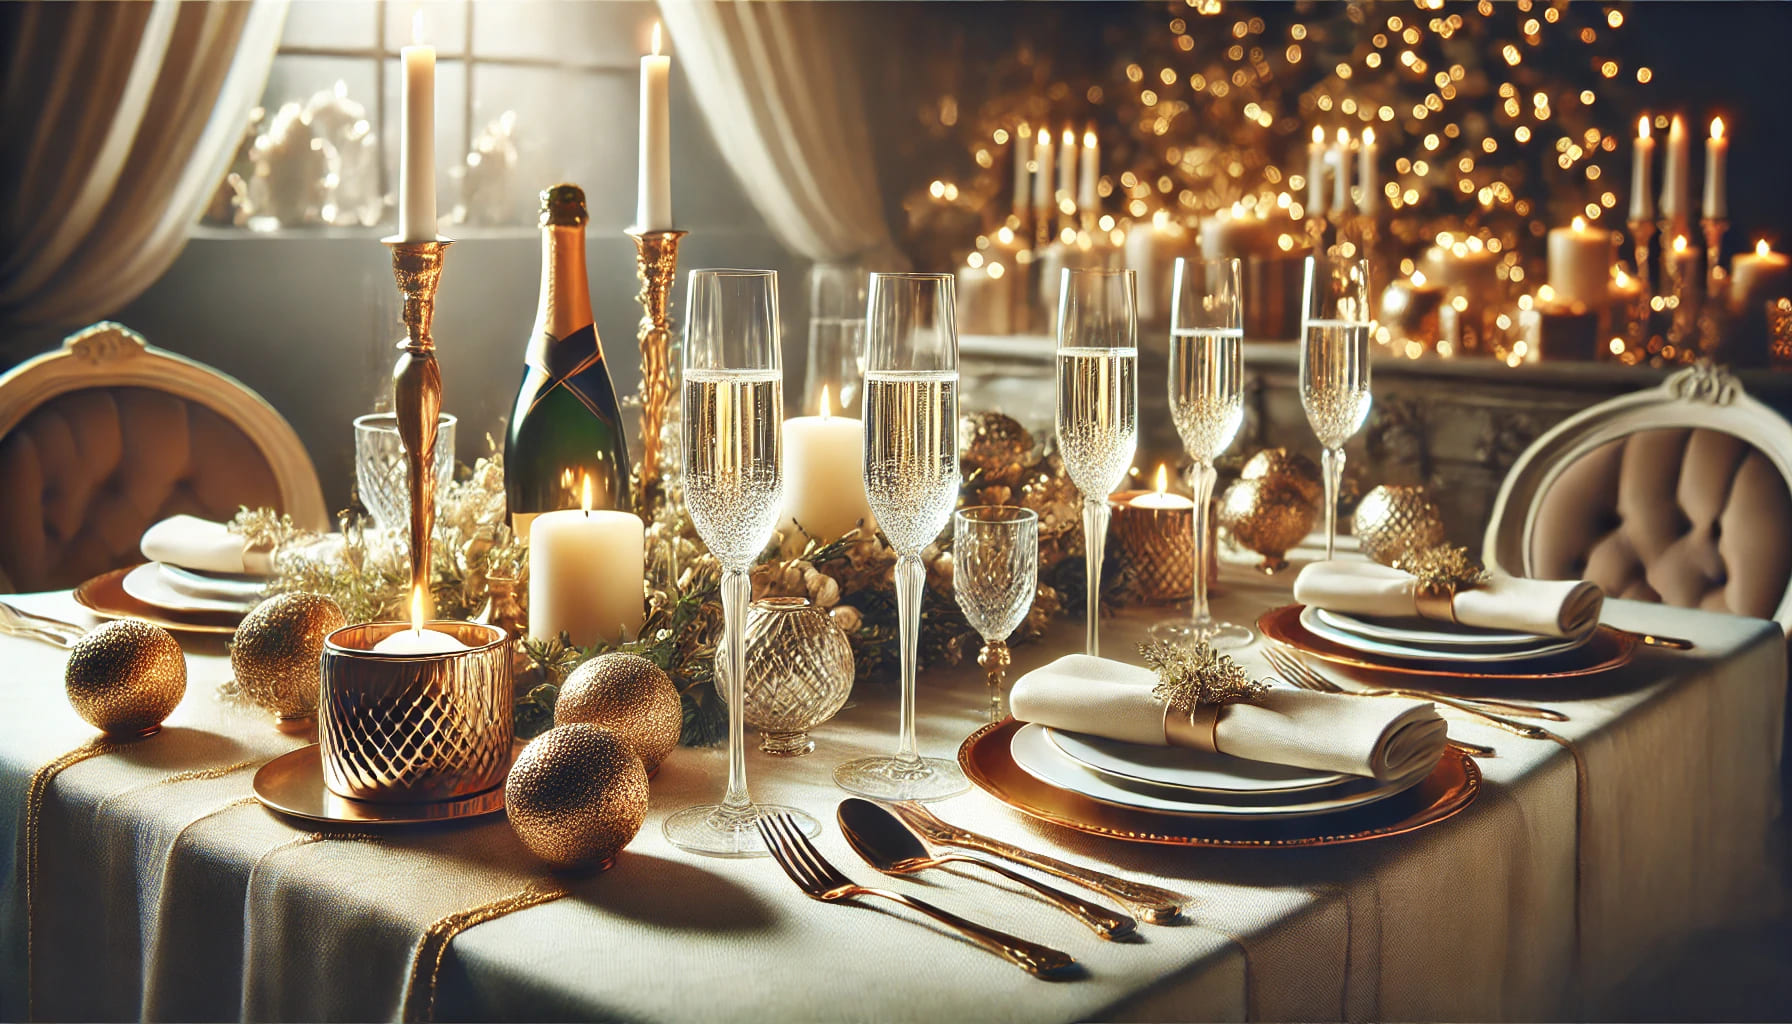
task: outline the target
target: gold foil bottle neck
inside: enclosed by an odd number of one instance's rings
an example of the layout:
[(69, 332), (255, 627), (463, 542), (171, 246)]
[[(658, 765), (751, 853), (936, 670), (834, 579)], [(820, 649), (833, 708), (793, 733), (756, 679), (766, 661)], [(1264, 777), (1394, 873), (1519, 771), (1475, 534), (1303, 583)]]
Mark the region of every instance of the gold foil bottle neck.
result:
[(562, 183), (543, 190), (540, 194), (541, 205), (540, 222), (541, 227), (555, 226), (584, 227), (589, 220), (584, 191), (580, 187), (569, 183)]

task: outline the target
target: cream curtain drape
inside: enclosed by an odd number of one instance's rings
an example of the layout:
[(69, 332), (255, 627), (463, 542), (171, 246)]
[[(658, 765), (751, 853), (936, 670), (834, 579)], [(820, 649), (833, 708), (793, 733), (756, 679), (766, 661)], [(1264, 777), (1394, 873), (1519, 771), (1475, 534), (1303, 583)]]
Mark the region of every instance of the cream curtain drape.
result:
[(814, 261), (878, 266), (905, 263), (894, 247), (884, 213), (861, 96), (859, 76), (841, 27), (842, 7), (823, 3), (740, 3), (723, 0), (662, 0), (660, 7), (684, 72), (715, 140), (748, 195), (781, 243)]
[(8, 141), (0, 153), (0, 328), (85, 323), (117, 309), (145, 290), (173, 261), (240, 143), (250, 109), (260, 98), (285, 19), (285, 1), (154, 2), (17, 3), (0, 5), (0, 137)]

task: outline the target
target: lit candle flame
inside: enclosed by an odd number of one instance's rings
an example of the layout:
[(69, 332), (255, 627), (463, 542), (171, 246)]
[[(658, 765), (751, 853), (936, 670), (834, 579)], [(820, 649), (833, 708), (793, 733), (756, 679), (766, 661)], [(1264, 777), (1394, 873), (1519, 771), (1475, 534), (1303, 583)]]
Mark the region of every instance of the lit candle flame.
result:
[(582, 490), (582, 507), (586, 516), (589, 516), (593, 503), (593, 497), (592, 482), (589, 473), (583, 475)]
[(819, 414), (824, 420), (831, 419), (831, 394), (829, 385), (824, 384), (819, 403)]
[(1724, 137), (1724, 123), (1721, 117), (1714, 117), (1711, 123), (1710, 132), (1710, 138), (1714, 140), (1722, 140)]
[(1645, 115), (1639, 118), (1638, 125), (1638, 139), (1649, 139), (1651, 136), (1651, 130), (1649, 118)]
[(420, 635), (423, 629), (424, 615), (424, 599), (422, 587), (418, 586), (413, 589), (413, 599), (411, 603), (411, 620), (414, 633)]
[(1347, 146), (1349, 142), (1349, 138), (1347, 129), (1341, 127), (1337, 130), (1336, 137), (1338, 145), (1343, 146)]
[(1763, 238), (1758, 240), (1755, 250), (1757, 255), (1764, 257), (1770, 254), (1771, 249), (1767, 240)]
[(1075, 142), (1074, 130), (1070, 127), (1066, 126), (1063, 131), (1062, 138), (1063, 145), (1067, 148), (1074, 146)]
[(1093, 129), (1085, 130), (1083, 141), (1085, 148), (1093, 149), (1097, 144), (1097, 136)]
[(1155, 487), (1157, 495), (1162, 496), (1166, 494), (1168, 485), (1167, 468), (1166, 464), (1160, 463), (1155, 478)]
[(656, 21), (653, 27), (651, 37), (651, 48), (653, 56), (660, 56), (662, 47), (662, 26), (660, 22)]
[(1572, 224), (1573, 230), (1577, 233), (1587, 230), (1587, 223), (1584, 217), (1577, 216), (1573, 218)]
[(1411, 283), (1416, 287), (1423, 287), (1427, 281), (1426, 275), (1421, 271), (1415, 270), (1411, 276)]
[(1362, 142), (1364, 146), (1370, 146), (1374, 144), (1375, 138), (1375, 134), (1372, 127), (1365, 127), (1362, 134)]
[(1322, 144), (1324, 141), (1324, 131), (1322, 127), (1316, 125), (1313, 130), (1312, 135), (1312, 141), (1316, 144)]
[(423, 27), (422, 12), (420, 8), (413, 12), (412, 26), (413, 32), (412, 45), (423, 45)]
[(1682, 235), (1677, 235), (1673, 241), (1672, 248), (1675, 253), (1682, 253), (1686, 251), (1688, 244), (1686, 236)]

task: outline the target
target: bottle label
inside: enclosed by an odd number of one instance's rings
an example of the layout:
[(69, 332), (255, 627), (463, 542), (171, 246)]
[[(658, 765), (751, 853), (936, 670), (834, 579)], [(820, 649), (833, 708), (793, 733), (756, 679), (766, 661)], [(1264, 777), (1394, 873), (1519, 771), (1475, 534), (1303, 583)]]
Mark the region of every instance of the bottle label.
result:
[(603, 410), (577, 386), (576, 377), (602, 362), (602, 353), (595, 345), (595, 328), (587, 326), (566, 339), (558, 339), (544, 332), (536, 334), (528, 349), (524, 360), (530, 371), (525, 387), (533, 396), (528, 408), (532, 410), (555, 388), (564, 388), (577, 397), (583, 405), (595, 415), (603, 416)]

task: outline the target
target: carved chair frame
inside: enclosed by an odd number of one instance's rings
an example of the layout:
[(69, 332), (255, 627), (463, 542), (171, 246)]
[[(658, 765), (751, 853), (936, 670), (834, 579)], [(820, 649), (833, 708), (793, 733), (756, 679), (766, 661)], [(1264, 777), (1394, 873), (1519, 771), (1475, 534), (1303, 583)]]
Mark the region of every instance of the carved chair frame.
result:
[[(1569, 467), (1598, 446), (1642, 431), (1662, 429), (1704, 429), (1729, 434), (1754, 447), (1771, 462), (1792, 489), (1792, 426), (1775, 411), (1745, 393), (1737, 379), (1721, 368), (1702, 363), (1669, 376), (1659, 386), (1600, 403), (1566, 419), (1537, 439), (1516, 461), (1500, 487), (1484, 539), (1483, 558), (1490, 569), (1520, 576), (1532, 576), (1531, 544), (1541, 500)], [(1792, 634), (1792, 589), (1788, 588), (1772, 618)]]

